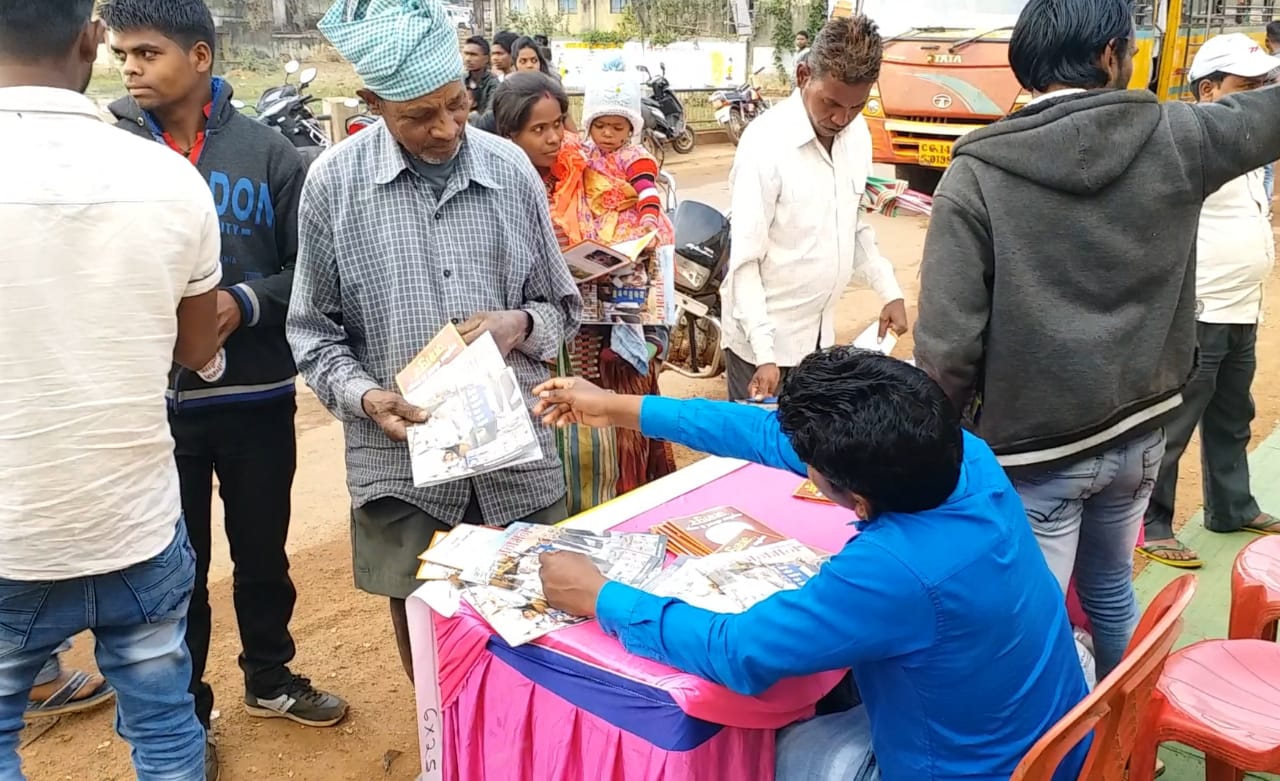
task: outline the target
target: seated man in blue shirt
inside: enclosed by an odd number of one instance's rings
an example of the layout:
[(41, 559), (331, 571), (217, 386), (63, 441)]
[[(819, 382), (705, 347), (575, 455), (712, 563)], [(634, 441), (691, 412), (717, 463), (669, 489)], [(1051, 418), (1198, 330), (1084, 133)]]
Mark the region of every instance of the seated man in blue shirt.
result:
[[(550, 425), (618, 426), (715, 454), (745, 459), (809, 476), (827, 497), (863, 518), (857, 534), (801, 590), (782, 592), (739, 615), (718, 614), (607, 581), (585, 557), (563, 552), (543, 556), (542, 579), (549, 604), (576, 615), (594, 615), (627, 649), (747, 694), (758, 694), (786, 677), (851, 667), (865, 705), (789, 728), (779, 738), (777, 779), (855, 780), (882, 778), (886, 781), (1006, 781), (1026, 751), (1087, 693), (1060, 587), (1046, 566), (1017, 495), (986, 444), (961, 430), (959, 419), (940, 387), (914, 366), (874, 353), (839, 347), (810, 355), (786, 378), (776, 412), (734, 403), (614, 395), (577, 378), (558, 378), (539, 387), (537, 413)], [(1078, 778), (1087, 745), (1082, 744), (1061, 765), (1058, 781)]]

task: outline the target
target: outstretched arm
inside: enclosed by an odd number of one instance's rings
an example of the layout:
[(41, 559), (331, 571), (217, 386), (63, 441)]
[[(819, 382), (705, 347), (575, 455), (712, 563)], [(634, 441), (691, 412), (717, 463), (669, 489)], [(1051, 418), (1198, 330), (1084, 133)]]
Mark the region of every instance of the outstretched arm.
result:
[(614, 427), (638, 430), (646, 436), (669, 441), (709, 454), (746, 460), (804, 475), (807, 469), (781, 430), (776, 413), (750, 405), (702, 400), (680, 400), (654, 396), (619, 395), (603, 390), (580, 378), (556, 378), (534, 389), (539, 401), (533, 412), (550, 425), (582, 424), (600, 428)]

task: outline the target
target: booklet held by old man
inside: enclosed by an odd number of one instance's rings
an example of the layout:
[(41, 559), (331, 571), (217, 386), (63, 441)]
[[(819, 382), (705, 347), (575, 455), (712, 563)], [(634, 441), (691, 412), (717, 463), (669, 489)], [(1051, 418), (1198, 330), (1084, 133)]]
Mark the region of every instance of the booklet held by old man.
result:
[(446, 326), (396, 378), (404, 398), (429, 413), (428, 421), (408, 428), (408, 441), (415, 487), (426, 487), (537, 460), (542, 457), (529, 408), (513, 370), (505, 362), (491, 335), (486, 332), (468, 346), (453, 325)]

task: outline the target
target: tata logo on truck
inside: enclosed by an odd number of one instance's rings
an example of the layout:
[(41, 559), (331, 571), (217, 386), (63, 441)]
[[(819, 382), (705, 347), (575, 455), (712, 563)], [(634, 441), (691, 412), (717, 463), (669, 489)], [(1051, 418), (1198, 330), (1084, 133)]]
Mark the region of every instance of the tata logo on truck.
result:
[(962, 64), (962, 56), (958, 54), (931, 54), (927, 56), (926, 61), (929, 64)]
[(953, 102), (952, 98), (948, 95), (944, 94), (937, 94), (932, 99), (932, 103), (935, 108), (940, 109), (946, 109), (951, 107)]

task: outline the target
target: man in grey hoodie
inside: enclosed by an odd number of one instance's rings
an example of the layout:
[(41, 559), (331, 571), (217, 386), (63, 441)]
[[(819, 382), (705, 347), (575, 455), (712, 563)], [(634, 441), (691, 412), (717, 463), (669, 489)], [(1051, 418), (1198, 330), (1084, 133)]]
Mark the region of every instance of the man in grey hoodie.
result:
[(1195, 370), (1195, 230), (1203, 199), (1227, 182), (1280, 156), (1280, 90), (1262, 90), (1210, 104), (1160, 103), (1150, 92), (1124, 89), (1132, 76), (1137, 34), (1128, 0), (1029, 0), (1010, 39), (1010, 63), (1021, 84), (1035, 96), (1026, 108), (957, 142), (953, 162), (937, 191), (924, 254), (915, 357), (969, 416), (973, 429), (990, 444), (1018, 490), (1050, 566), (1065, 590), (1072, 573), (1094, 632), (1099, 678), (1118, 664), (1136, 622), (1137, 608), (1131, 582), (1133, 549), (1164, 451), (1163, 424), (1182, 402), (1181, 391)]

